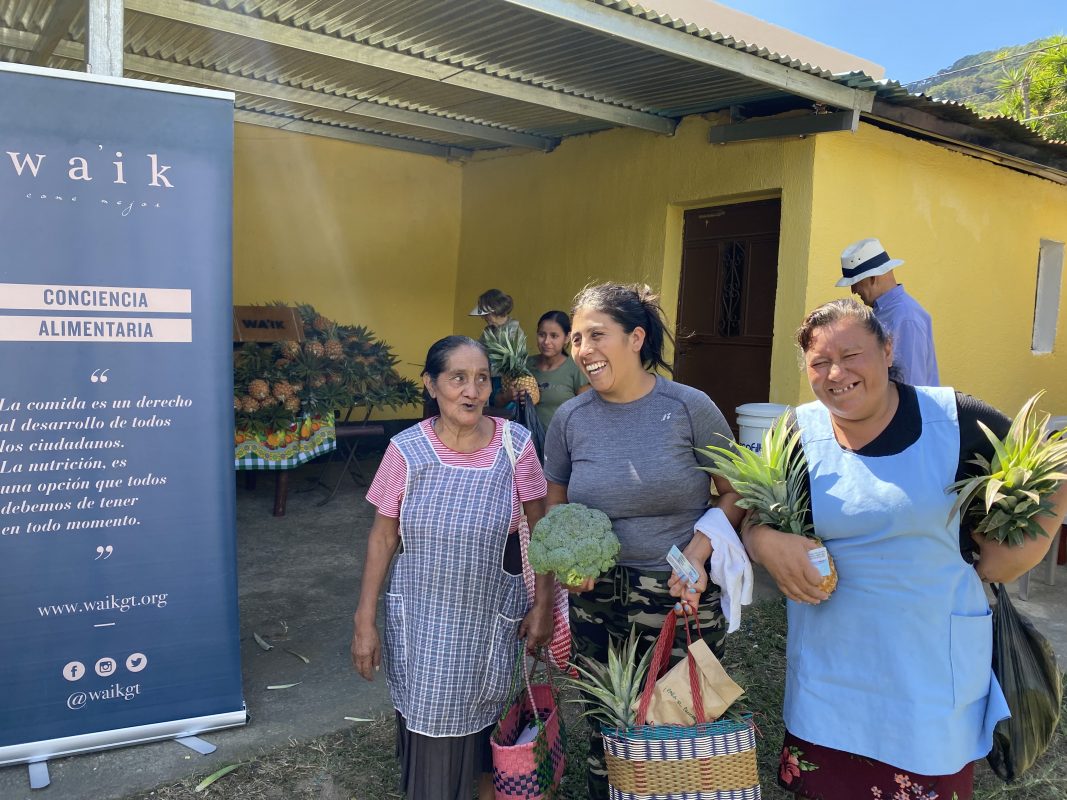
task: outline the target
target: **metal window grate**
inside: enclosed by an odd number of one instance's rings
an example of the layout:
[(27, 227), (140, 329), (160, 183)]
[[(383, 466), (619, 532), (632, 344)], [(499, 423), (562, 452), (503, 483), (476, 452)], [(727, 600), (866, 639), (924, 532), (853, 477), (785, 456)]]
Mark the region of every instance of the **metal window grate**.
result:
[(742, 302), (744, 283), (744, 277), (747, 255), (744, 244), (740, 242), (730, 242), (724, 245), (722, 259), (722, 269), (723, 281), (721, 297), (721, 310), (719, 324), (719, 335), (725, 337), (733, 337), (741, 335), (742, 327)]

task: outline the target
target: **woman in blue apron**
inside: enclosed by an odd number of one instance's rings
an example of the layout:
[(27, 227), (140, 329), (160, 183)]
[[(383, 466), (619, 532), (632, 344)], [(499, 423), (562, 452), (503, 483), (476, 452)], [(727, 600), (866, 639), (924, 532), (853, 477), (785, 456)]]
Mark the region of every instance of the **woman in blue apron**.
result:
[[(401, 771), (401, 787), (409, 800), (470, 800), (476, 785), (482, 800), (492, 798), (490, 732), (507, 701), (520, 638), (532, 649), (547, 644), (552, 632), (552, 576), (538, 576), (537, 603), (531, 608), (524, 585), (517, 529), (524, 510), (532, 527), (542, 517), (547, 486), (528, 430), (482, 415), (492, 386), (485, 348), (467, 337), (451, 336), (430, 347), (423, 376), (426, 391), (441, 412), (393, 437), (367, 496), (378, 509), (369, 539), (352, 646), (353, 664), (370, 681), (382, 662), (382, 648), (376, 624), (378, 599), (391, 562), (392, 568), (385, 596), (384, 658), (390, 693), (397, 712), (397, 750)], [(517, 458), (514, 467), (502, 442), (509, 435)]]
[[(816, 800), (889, 800), (903, 791), (907, 797), (970, 800), (973, 792), (972, 762), (990, 752), (994, 725), (1010, 713), (991, 667), (992, 641), (991, 614), (981, 580), (1010, 581), (1042, 559), (1051, 538), (1013, 548), (961, 533), (959, 517), (948, 519), (955, 498), (944, 489), (973, 468), (966, 462), (992, 448), (977, 426), (979, 420), (1003, 437), (1010, 421), (988, 405), (948, 388), (908, 386), (891, 380), (892, 345), (871, 310), (851, 299), (829, 302), (808, 315), (797, 336), (816, 401), (799, 407), (795, 415), (807, 461), (814, 528), (836, 562), (840, 581), (831, 598), (818, 589), (820, 577), (806, 556), (812, 540), (760, 526), (745, 530), (744, 542), (754, 560), (764, 565), (789, 599), (785, 711), (786, 732), (778, 783), (798, 797)], [(1056, 495), (1058, 515), (1043, 523), (1051, 533), (1064, 515), (1066, 491)]]

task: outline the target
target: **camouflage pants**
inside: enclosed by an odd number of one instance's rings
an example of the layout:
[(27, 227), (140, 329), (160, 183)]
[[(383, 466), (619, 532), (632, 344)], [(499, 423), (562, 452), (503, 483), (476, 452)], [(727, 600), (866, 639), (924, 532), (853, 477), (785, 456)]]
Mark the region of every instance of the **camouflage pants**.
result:
[[(671, 573), (617, 567), (598, 579), (592, 591), (570, 597), (570, 619), (575, 655), (582, 655), (607, 664), (608, 642), (625, 640), (634, 626), (640, 639), (639, 657), (657, 641), (667, 613), (672, 613), (676, 598), (670, 596), (667, 583)], [(703, 639), (718, 657), (722, 657), (726, 629), (721, 610), (719, 591), (713, 584), (702, 596), (698, 615)], [(590, 732), (587, 784), (590, 800), (606, 800), (609, 796), (602, 738), (598, 730)], [(685, 630), (679, 626), (671, 656), (672, 665), (684, 657), (686, 650)]]

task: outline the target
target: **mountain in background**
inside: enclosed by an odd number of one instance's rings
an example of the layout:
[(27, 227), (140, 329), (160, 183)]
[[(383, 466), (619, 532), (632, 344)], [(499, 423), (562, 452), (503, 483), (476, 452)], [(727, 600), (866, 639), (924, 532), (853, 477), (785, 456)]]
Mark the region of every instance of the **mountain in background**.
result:
[[(997, 84), (1005, 74), (1005, 69), (1022, 67), (1027, 57), (1021, 56), (990, 64), (986, 64), (1004, 54), (1013, 55), (1038, 49), (1049, 40), (1043, 38), (1029, 43), (981, 52), (963, 57), (936, 75), (906, 87), (910, 92), (919, 92), (938, 99), (949, 100), (968, 104), (982, 115), (998, 114), (1001, 102), (998, 98)], [(984, 64), (973, 69), (955, 72), (976, 64)]]

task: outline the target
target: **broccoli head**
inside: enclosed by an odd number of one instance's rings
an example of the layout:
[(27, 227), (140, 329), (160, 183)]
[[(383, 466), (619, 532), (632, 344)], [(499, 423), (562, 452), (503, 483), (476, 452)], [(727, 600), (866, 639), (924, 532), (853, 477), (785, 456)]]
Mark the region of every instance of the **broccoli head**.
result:
[(614, 567), (621, 546), (611, 527), (610, 519), (602, 512), (577, 503), (556, 505), (540, 520), (532, 531), (528, 554), (530, 564), (534, 571), (540, 573), (554, 572), (559, 580), (569, 585), (579, 585), (588, 578), (594, 578)]

